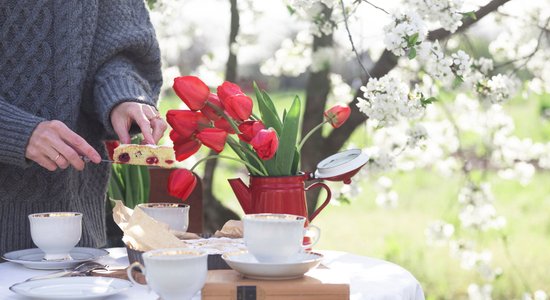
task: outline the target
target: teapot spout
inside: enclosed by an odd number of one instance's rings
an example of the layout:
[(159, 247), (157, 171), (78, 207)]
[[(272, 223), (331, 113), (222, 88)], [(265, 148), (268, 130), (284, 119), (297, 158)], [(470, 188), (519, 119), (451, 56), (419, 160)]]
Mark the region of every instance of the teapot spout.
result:
[(241, 206), (245, 214), (249, 214), (253, 213), (252, 206), (252, 197), (248, 186), (239, 178), (235, 178), (233, 179), (228, 179), (228, 181)]

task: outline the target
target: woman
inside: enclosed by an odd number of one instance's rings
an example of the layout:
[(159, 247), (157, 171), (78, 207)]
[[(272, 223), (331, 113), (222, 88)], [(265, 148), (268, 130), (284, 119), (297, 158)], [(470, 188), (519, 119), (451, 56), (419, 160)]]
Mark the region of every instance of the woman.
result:
[[(106, 188), (111, 165), (100, 162), (106, 153), (103, 143), (104, 139), (117, 138), (124, 144), (130, 141), (130, 128), (133, 123), (142, 133), (147, 143), (157, 143), (166, 128), (155, 107), (161, 83), (160, 60), (158, 45), (143, 0), (5, 0), (0, 2), (0, 253), (32, 247), (27, 214), (54, 211), (73, 211), (83, 213), (83, 232), (79, 246), (100, 247), (105, 243), (104, 212)], [(91, 162), (85, 164), (83, 156), (90, 158)]]

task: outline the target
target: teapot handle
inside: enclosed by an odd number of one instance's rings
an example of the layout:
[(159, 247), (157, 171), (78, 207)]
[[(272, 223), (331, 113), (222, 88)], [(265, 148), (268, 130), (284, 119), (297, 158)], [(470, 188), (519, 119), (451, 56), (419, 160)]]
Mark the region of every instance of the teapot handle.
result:
[(331, 199), (332, 196), (330, 188), (325, 184), (321, 182), (316, 182), (305, 188), (305, 192), (315, 187), (321, 187), (325, 189), (327, 193), (326, 199), (324, 201), (320, 207), (316, 210), (313, 213), (310, 217), (309, 219), (310, 223), (329, 203)]

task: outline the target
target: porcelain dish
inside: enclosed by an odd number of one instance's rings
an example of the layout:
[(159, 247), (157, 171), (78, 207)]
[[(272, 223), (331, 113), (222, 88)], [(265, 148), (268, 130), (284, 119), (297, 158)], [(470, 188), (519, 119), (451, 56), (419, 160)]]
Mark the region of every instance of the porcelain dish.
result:
[(107, 250), (93, 248), (79, 247), (71, 249), (70, 253), (71, 259), (65, 260), (43, 260), (44, 252), (38, 248), (34, 248), (14, 251), (5, 253), (2, 258), (7, 261), (20, 264), (26, 267), (33, 269), (53, 270), (58, 269), (69, 269), (83, 262), (97, 259), (105, 256), (109, 254)]
[(222, 255), (222, 259), (233, 269), (248, 278), (266, 280), (281, 280), (292, 279), (301, 277), (310, 270), (316, 268), (321, 262), (323, 258), (322, 254), (311, 252), (300, 253), (295, 255), (286, 262), (278, 263), (260, 263), (251, 253), (244, 251), (243, 252), (229, 253)]
[(35, 299), (102, 299), (108, 296), (116, 294), (126, 290), (132, 286), (132, 283), (126, 280), (116, 278), (98, 277), (62, 277), (64, 278), (44, 279), (24, 282), (15, 284), (10, 287), (11, 291), (17, 294)]

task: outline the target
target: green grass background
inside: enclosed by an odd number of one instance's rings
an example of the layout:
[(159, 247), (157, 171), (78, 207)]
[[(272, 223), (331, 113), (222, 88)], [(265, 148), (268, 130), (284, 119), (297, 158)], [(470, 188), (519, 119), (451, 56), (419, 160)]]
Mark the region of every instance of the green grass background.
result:
[[(322, 228), (322, 236), (317, 248), (345, 251), (383, 259), (399, 264), (411, 272), (420, 282), (428, 299), (467, 299), (467, 288), (470, 283), (483, 283), (474, 270), (465, 270), (460, 267), (460, 262), (451, 256), (447, 246), (439, 247), (430, 246), (426, 242), (424, 231), (430, 222), (439, 219), (457, 222), (457, 194), (463, 183), (463, 177), (442, 178), (439, 174), (424, 169), (412, 172), (387, 174), (393, 181), (394, 188), (399, 194), (399, 206), (392, 209), (378, 207), (374, 202), (376, 194), (373, 182), (366, 178), (354, 178), (355, 183), (362, 186), (363, 192), (347, 205), (330, 205), (315, 219), (314, 224)], [(541, 289), (550, 292), (550, 173), (538, 172), (531, 183), (525, 187), (516, 182), (503, 180), (492, 173), (489, 177), (496, 200), (495, 205), (498, 213), (506, 217), (508, 224), (503, 232), (487, 232), (475, 237), (477, 249), (490, 249), (493, 253), (493, 265), (502, 268), (502, 275), (494, 281), (493, 299), (520, 299), (523, 293)], [(530, 96), (528, 100), (516, 98), (505, 107), (516, 122), (516, 134), (520, 137), (529, 137), (536, 141), (545, 142), (550, 140), (550, 123), (540, 117), (540, 109), (548, 99), (548, 95), (540, 96)], [(240, 207), (227, 182), (227, 178), (240, 177), (247, 182), (245, 168), (232, 162), (221, 161), (215, 177), (215, 195), (227, 206), (242, 214)], [(302, 91), (289, 91), (270, 94), (278, 106), (287, 107), (297, 93), (304, 100)], [(167, 109), (178, 107), (180, 101), (168, 95), (161, 102), (161, 113), (165, 113)], [(362, 145), (366, 139), (360, 129), (351, 139)], [(506, 235), (509, 243), (508, 255), (502, 241), (502, 235)], [(207, 151), (202, 149), (198, 156), (203, 157)]]

